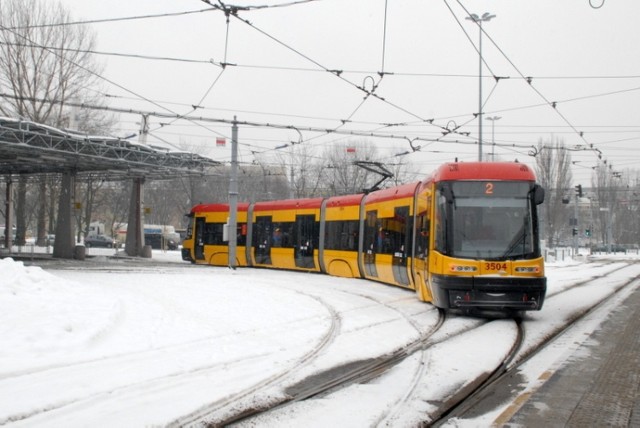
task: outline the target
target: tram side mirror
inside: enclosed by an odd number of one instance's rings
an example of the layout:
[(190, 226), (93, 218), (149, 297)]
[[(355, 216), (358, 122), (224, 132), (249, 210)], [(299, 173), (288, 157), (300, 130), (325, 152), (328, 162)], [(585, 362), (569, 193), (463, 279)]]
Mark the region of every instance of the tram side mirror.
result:
[(545, 193), (544, 189), (540, 185), (536, 184), (533, 189), (534, 193), (534, 203), (537, 205), (543, 204), (544, 200)]

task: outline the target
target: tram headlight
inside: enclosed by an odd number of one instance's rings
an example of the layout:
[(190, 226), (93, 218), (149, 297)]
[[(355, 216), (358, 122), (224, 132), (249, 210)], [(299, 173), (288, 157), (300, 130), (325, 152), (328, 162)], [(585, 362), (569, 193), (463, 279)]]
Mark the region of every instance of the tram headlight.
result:
[(454, 273), (468, 273), (477, 272), (478, 269), (477, 266), (463, 265), (456, 265), (452, 264), (451, 266), (450, 264), (450, 271)]
[(520, 267), (516, 267), (515, 270), (516, 273), (539, 273), (541, 269), (537, 266), (522, 266)]

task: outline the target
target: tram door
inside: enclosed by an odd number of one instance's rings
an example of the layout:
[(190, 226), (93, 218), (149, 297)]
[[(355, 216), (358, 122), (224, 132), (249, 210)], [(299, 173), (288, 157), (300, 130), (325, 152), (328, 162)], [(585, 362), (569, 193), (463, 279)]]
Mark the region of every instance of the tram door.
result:
[(314, 249), (317, 244), (316, 241), (316, 226), (315, 215), (297, 215), (296, 217), (294, 233), (294, 254), (296, 267), (303, 268), (315, 268), (314, 253)]
[(200, 217), (196, 219), (195, 229), (194, 246), (194, 255), (196, 260), (204, 260), (205, 223), (205, 218)]
[(431, 221), (431, 207), (432, 199), (430, 193), (426, 190), (424, 190), (417, 195), (416, 211), (414, 229), (415, 242), (412, 248), (412, 272), (414, 281), (419, 298), (426, 301), (431, 300), (428, 283), (428, 264), (430, 237)]
[(363, 251), (365, 274), (370, 277), (377, 277), (378, 275), (376, 267), (376, 253), (380, 251), (382, 245), (381, 228), (377, 218), (377, 211), (368, 211), (366, 214), (366, 219), (364, 235), (364, 247)]
[(409, 281), (407, 267), (407, 254), (409, 254), (411, 233), (411, 219), (409, 215), (409, 206), (403, 207), (395, 207), (393, 220), (388, 223), (394, 225), (393, 242), (393, 250), (392, 267), (394, 280), (398, 283), (405, 286), (409, 285)]
[(271, 248), (272, 244), (271, 242), (273, 230), (272, 216), (257, 216), (253, 236), (253, 240), (252, 245), (254, 249), (254, 255), (256, 264), (265, 264), (269, 265), (272, 264), (271, 257)]

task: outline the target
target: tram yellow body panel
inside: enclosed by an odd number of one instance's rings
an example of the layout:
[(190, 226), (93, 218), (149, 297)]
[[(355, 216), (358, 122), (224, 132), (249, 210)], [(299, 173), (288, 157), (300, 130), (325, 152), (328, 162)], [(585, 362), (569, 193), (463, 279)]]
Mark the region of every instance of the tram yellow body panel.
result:
[(251, 254), (251, 264), (255, 266), (294, 270), (315, 271), (320, 272), (318, 260), (317, 239), (317, 225), (320, 219), (320, 212), (321, 198), (279, 201), (256, 203), (252, 215), (252, 221), (254, 226), (253, 237), (253, 248)]
[[(414, 290), (419, 299), (447, 309), (502, 311), (539, 310), (542, 306), (546, 291), (546, 280), (540, 246), (537, 207), (544, 201), (544, 191), (535, 181), (535, 174), (527, 165), (503, 162), (458, 162), (443, 164), (425, 180), (362, 194), (239, 204), (238, 217), (237, 265), (319, 272), (347, 278), (358, 277)], [(182, 259), (201, 264), (228, 265), (228, 247), (223, 238), (223, 231), (229, 215), (229, 206), (225, 204), (203, 204), (193, 207), (189, 216), (193, 219), (183, 244)]]
[(330, 275), (349, 278), (359, 278), (360, 276), (357, 261), (357, 252), (333, 250), (325, 250), (324, 255), (324, 261), (326, 269), (326, 273)]

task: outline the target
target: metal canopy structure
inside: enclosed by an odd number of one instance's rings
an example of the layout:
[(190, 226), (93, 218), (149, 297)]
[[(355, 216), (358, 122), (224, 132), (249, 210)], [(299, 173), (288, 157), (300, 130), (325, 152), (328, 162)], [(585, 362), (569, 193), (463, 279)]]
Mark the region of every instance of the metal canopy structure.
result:
[[(134, 185), (130, 202), (129, 223), (131, 233), (128, 233), (125, 251), (132, 256), (142, 256), (144, 241), (142, 219), (142, 187), (145, 179), (157, 180), (206, 174), (209, 168), (219, 166), (220, 162), (193, 153), (172, 151), (113, 137), (90, 136), (71, 131), (57, 129), (49, 126), (28, 121), (0, 117), (0, 175), (6, 182), (7, 203), (5, 223), (7, 231), (12, 229), (12, 183), (16, 176), (44, 174), (62, 174), (62, 187), (58, 209), (58, 217), (53, 257), (72, 258), (75, 254), (71, 215), (74, 181), (83, 174), (100, 174), (104, 180), (132, 179)], [(11, 249), (11, 233), (5, 235), (5, 246)]]
[(0, 174), (4, 175), (19, 174), (103, 172), (107, 178), (116, 179), (142, 177), (149, 179), (167, 179), (191, 175), (202, 175), (210, 167), (220, 166), (220, 162), (193, 153), (164, 150), (114, 137), (90, 136), (63, 130), (32, 122), (0, 117)]

